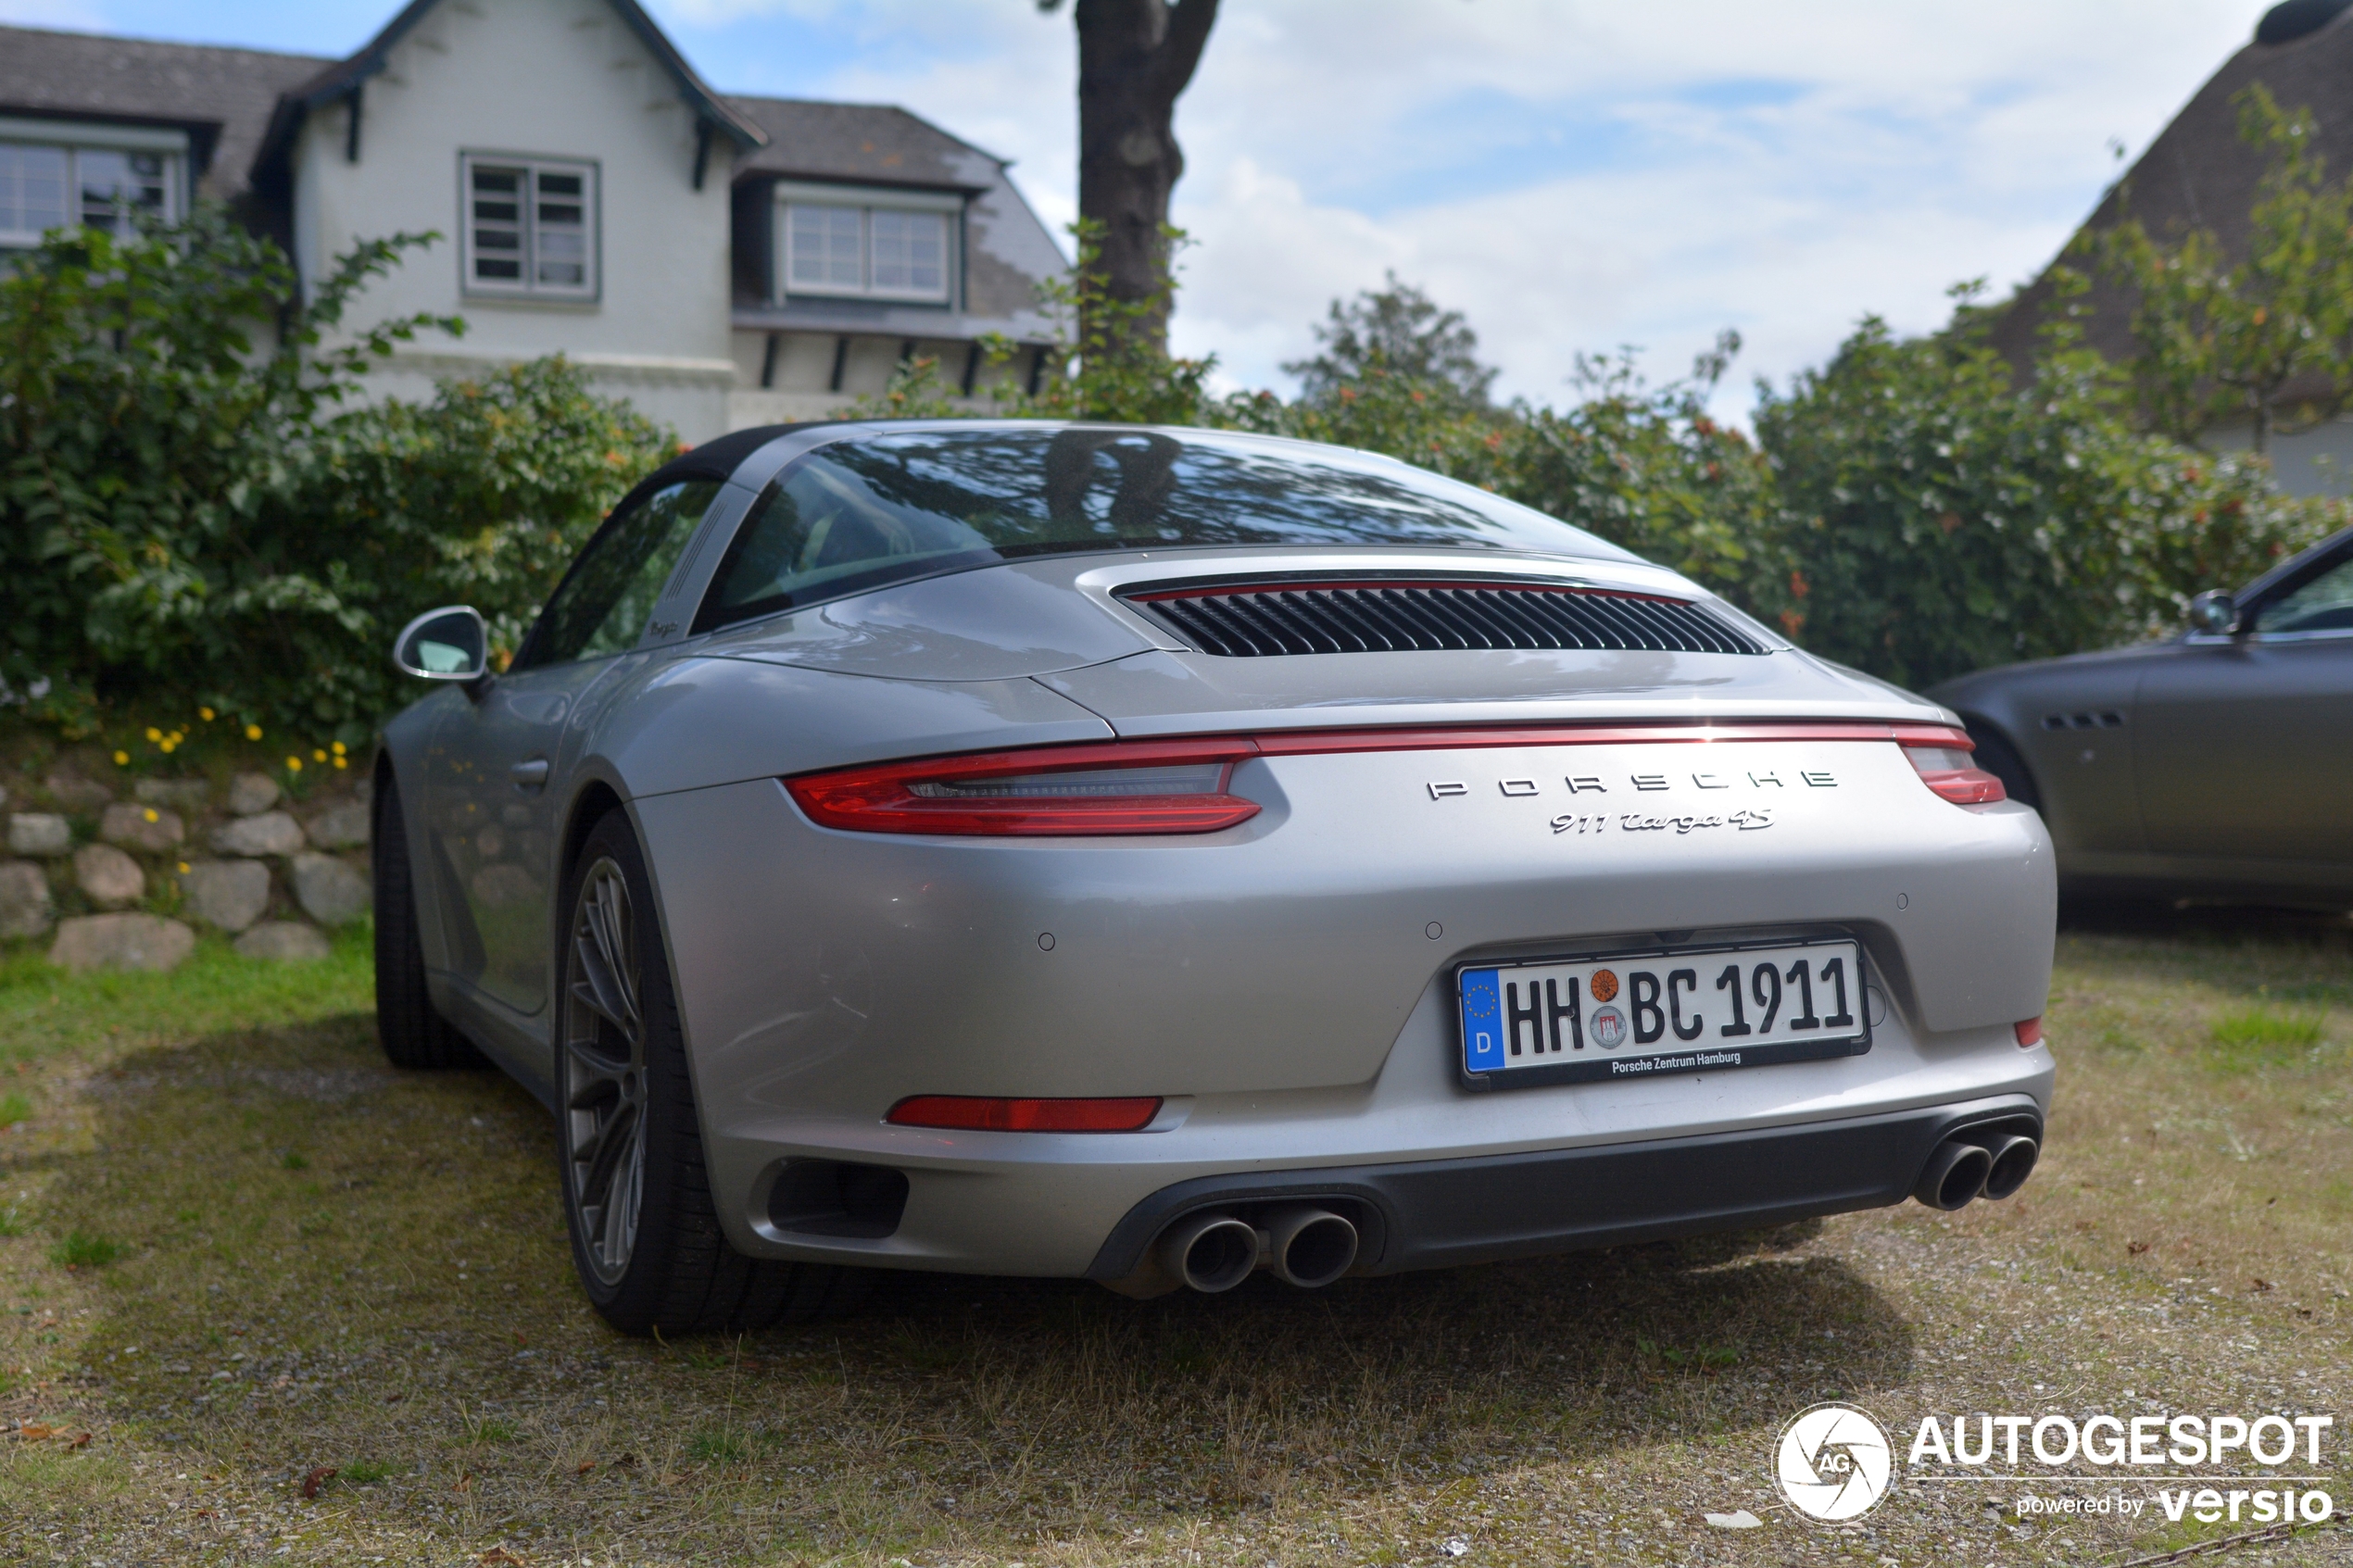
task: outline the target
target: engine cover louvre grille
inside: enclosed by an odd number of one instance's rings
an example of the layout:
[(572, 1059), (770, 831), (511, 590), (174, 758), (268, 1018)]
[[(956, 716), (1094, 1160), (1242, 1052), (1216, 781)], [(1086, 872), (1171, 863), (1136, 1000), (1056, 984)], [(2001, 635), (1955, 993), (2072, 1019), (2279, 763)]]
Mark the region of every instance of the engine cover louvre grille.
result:
[(1768, 650), (1756, 640), (1695, 603), (1594, 589), (1508, 582), (1446, 583), (1361, 582), (1251, 583), (1138, 590), (1120, 596), (1157, 618), (1202, 653), (1228, 657), (1394, 651), (1519, 650), (1645, 651), (1760, 655)]

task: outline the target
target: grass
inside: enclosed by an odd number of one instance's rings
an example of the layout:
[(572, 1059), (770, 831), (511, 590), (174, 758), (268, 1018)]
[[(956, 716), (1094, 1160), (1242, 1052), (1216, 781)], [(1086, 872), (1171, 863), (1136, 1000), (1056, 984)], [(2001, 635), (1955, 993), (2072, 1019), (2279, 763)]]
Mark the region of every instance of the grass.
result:
[(2210, 1029), (2213, 1048), (2207, 1054), (2209, 1067), (2223, 1073), (2243, 1073), (2262, 1068), (2286, 1065), (2323, 1044), (2325, 1015), (2319, 1012), (2282, 1013), (2261, 1007), (2227, 1011), (2215, 1019)]
[(371, 1004), (372, 948), (364, 922), (337, 934), (330, 958), (314, 963), (267, 963), (240, 958), (220, 934), (206, 933), (190, 959), (170, 974), (115, 972), (68, 973), (47, 964), (43, 944), (20, 945), (0, 960), (0, 1074), (65, 1053), (112, 1052), (241, 1031), (266, 1030), (352, 1012)]
[(66, 1268), (87, 1268), (99, 1267), (114, 1262), (121, 1254), (121, 1247), (105, 1236), (76, 1229), (69, 1232), (49, 1250), (50, 1261)]
[(1733, 1364), (1740, 1359), (1740, 1351), (1734, 1347), (1700, 1345), (1685, 1348), (1663, 1347), (1646, 1337), (1637, 1336), (1636, 1348), (1642, 1356), (1654, 1358), (1666, 1366), (1699, 1371), (1706, 1371)]
[[(374, 1051), (362, 934), (300, 980), (204, 953), (195, 999), (0, 967), (0, 1017), (31, 1021), (0, 1063), (35, 1113), (0, 1142), (0, 1200), (22, 1217), (0, 1261), (0, 1417), (64, 1435), (0, 1442), (0, 1561), (836, 1564), (1401, 1564), (1463, 1563), (1750, 1565), (2108, 1562), (2230, 1533), (2227, 1525), (2013, 1515), (1913, 1486), (1843, 1535), (1795, 1523), (1772, 1492), (1767, 1450), (1803, 1404), (1844, 1396), (1906, 1433), (1930, 1411), (2340, 1411), (2353, 1384), (2353, 1076), (2345, 1049), (2353, 951), (2344, 928), (2197, 918), (2070, 931), (2048, 1017), (2063, 1078), (2045, 1163), (2019, 1198), (1942, 1216), (1911, 1205), (1769, 1232), (1291, 1291), (1262, 1277), (1228, 1296), (1131, 1303), (1082, 1283), (898, 1275), (858, 1319), (742, 1341), (625, 1341), (594, 1318), (571, 1279), (545, 1111), (497, 1075), (395, 1073)], [(2276, 1565), (2343, 1561), (2347, 1537), (2326, 1533), (2261, 1549)], [(109, 1266), (62, 1268), (50, 1253), (78, 1232), (122, 1248)], [(1701, 1514), (1745, 1509), (1768, 1523), (1756, 1531), (1712, 1531)], [(2335, 1440), (2323, 1455), (2341, 1505), (2353, 1490)]]

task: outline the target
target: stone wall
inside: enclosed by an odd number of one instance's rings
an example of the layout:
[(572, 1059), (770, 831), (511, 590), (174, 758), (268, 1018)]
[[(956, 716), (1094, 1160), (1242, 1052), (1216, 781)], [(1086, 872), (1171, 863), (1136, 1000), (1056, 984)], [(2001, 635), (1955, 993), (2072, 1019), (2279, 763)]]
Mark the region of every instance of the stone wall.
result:
[(224, 783), (200, 778), (101, 781), (61, 768), (39, 781), (0, 790), (6, 823), (6, 859), (0, 859), (0, 940), (47, 940), (49, 960), (69, 969), (116, 968), (170, 970), (193, 953), (199, 927), (233, 936), (236, 951), (251, 959), (284, 961), (324, 958), (331, 948), (325, 931), (359, 920), (371, 910), (369, 784), (330, 784), (296, 801), (269, 775), (246, 772)]

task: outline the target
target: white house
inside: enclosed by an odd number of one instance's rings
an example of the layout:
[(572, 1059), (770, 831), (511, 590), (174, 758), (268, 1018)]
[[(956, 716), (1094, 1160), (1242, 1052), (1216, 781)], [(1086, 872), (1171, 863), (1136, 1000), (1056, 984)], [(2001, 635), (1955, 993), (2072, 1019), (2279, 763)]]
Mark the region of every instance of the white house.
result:
[[(897, 107), (720, 95), (701, 80), (635, 0), (416, 0), (346, 60), (0, 27), (0, 247), (27, 245), (60, 222), (118, 223), (126, 208), (177, 217), (199, 195), (218, 197), (283, 245), (308, 284), (355, 240), (432, 230), (445, 238), (370, 288), (349, 315), (355, 323), (421, 310), (465, 316), (466, 336), (411, 345), (375, 378), (386, 394), (426, 395), (433, 380), (560, 351), (691, 441), (753, 424), (820, 416), (883, 384), (901, 359), (929, 355), (969, 393), (986, 377), (1034, 378), (1048, 332), (1037, 288), (1066, 263), (998, 159)], [(979, 341), (993, 332), (1025, 346), (1010, 365), (985, 365)]]

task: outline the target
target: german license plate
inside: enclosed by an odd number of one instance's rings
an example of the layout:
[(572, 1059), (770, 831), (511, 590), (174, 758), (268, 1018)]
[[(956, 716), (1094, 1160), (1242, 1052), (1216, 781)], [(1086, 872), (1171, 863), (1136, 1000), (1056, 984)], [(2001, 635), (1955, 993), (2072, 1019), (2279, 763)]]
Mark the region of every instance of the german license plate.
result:
[(1509, 1086), (1716, 1071), (1865, 1053), (1870, 1043), (1862, 956), (1851, 939), (1782, 945), (1647, 952), (1581, 960), (1466, 966), (1457, 972), (1463, 1073), (1477, 1086)]

